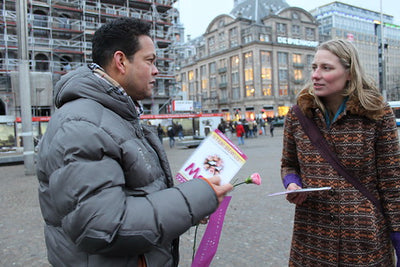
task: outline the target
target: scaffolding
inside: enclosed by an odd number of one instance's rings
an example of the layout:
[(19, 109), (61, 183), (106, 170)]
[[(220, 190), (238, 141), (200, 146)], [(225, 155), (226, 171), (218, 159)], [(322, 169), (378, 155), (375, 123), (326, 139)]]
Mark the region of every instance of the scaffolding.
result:
[[(152, 24), (151, 34), (154, 41), (158, 58), (156, 63), (159, 70), (157, 81), (157, 88), (153, 95), (153, 99), (147, 101), (148, 109), (159, 110), (151, 107), (157, 101), (161, 107), (169, 97), (169, 91), (174, 83), (174, 53), (172, 47), (176, 33), (174, 24), (177, 20), (178, 13), (172, 5), (178, 0), (125, 0), (120, 1), (112, 0), (37, 0), (28, 2), (28, 43), (30, 72), (46, 72), (51, 73), (53, 86), (61, 76), (69, 71), (92, 61), (91, 48), (91, 40), (94, 32), (103, 24), (118, 17), (132, 17), (147, 21)], [(0, 92), (13, 92), (13, 84), (12, 73), (17, 70), (18, 63), (17, 56), (18, 45), (16, 27), (17, 22), (16, 9), (16, 0), (1, 0), (0, 15), (0, 78), (1, 82)], [(48, 106), (52, 103), (37, 103), (42, 106)]]

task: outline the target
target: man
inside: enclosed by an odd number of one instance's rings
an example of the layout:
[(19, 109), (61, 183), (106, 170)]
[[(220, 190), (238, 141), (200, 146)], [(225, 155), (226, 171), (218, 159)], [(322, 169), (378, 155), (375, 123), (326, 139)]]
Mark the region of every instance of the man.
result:
[(170, 148), (174, 147), (175, 141), (175, 133), (173, 125), (169, 125), (167, 129), (167, 134), (169, 138), (169, 144)]
[(39, 148), (37, 170), (39, 182), (39, 200), (45, 223), (45, 235), (49, 262), (56, 266), (178, 266), (178, 237), (192, 226), (197, 224), (214, 211), (227, 193), (232, 189), (232, 185), (219, 186), (218, 176), (210, 179), (196, 179), (174, 187), (172, 176), (165, 152), (159, 141), (155, 127), (139, 124), (141, 108), (138, 101), (151, 96), (157, 74), (155, 48), (149, 35), (150, 25), (132, 18), (121, 18), (104, 25), (94, 34), (92, 54), (94, 64), (82, 67), (63, 76), (56, 86), (55, 104), (58, 109), (53, 115)]

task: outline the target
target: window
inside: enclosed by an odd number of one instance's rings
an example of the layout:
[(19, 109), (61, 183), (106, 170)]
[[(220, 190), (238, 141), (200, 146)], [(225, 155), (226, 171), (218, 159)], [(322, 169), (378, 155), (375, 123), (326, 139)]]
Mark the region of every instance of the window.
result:
[(237, 100), (241, 99), (240, 98), (240, 88), (238, 87), (233, 87), (232, 90), (232, 99)]
[(215, 74), (216, 72), (216, 64), (217, 63), (213, 62), (209, 64), (209, 70), (210, 74)]
[(46, 54), (36, 54), (34, 60), (35, 58), (35, 71), (48, 71), (49, 69), (50, 61)]
[(200, 65), (200, 75), (201, 77), (205, 77), (206, 75), (206, 65), (202, 65), (201, 67)]
[(231, 74), (231, 78), (232, 84), (239, 84), (239, 72), (237, 71), (232, 73)]
[(288, 80), (288, 73), (287, 69), (279, 69), (279, 73), (278, 71), (279, 77), (279, 81), (282, 82), (287, 82)]
[(223, 59), (219, 60), (219, 68), (223, 68), (227, 67), (226, 59)]
[(210, 88), (216, 88), (217, 82), (216, 77), (211, 77), (210, 80)]
[(220, 78), (220, 82), (223, 83), (227, 83), (227, 78), (226, 73), (225, 73), (221, 75)]
[(315, 29), (311, 28), (306, 28), (306, 37), (307, 39), (311, 39), (314, 40), (315, 38)]
[(187, 84), (186, 83), (182, 83), (182, 85), (181, 89), (183, 92), (187, 92)]
[(190, 95), (194, 95), (194, 82), (190, 82), (189, 85), (189, 93)]
[(192, 81), (194, 78), (194, 74), (193, 70), (188, 72), (189, 81)]
[(294, 65), (297, 65), (302, 64), (302, 59), (301, 54), (294, 54), (293, 53), (292, 58)]
[(246, 85), (246, 97), (254, 97), (255, 95), (255, 90), (253, 85)]
[(307, 66), (312, 66), (312, 64), (314, 57), (313, 55), (307, 55)]
[(213, 52), (215, 49), (215, 39), (213, 35), (212, 37), (208, 38), (208, 49), (209, 53)]
[(200, 72), (201, 86), (201, 90), (203, 90), (207, 89), (208, 83), (206, 67), (206, 65), (201, 65), (200, 68)]
[(265, 96), (272, 96), (272, 84), (263, 84), (262, 87), (262, 95)]
[(220, 93), (220, 100), (224, 101), (228, 101), (228, 90), (221, 90)]
[(222, 50), (226, 48), (225, 45), (225, 32), (222, 32), (218, 34), (219, 49)]
[(279, 95), (282, 96), (287, 96), (288, 94), (288, 84), (280, 84), (279, 87)]
[(243, 43), (246, 43), (244, 44), (249, 43), (253, 40), (253, 39), (251, 34), (247, 35), (244, 35), (243, 38)]
[(262, 80), (271, 80), (272, 74), (272, 69), (269, 67), (262, 67), (261, 72), (261, 76)]
[(236, 39), (231, 39), (229, 42), (229, 47), (235, 47), (239, 45), (238, 40)]
[(181, 85), (181, 91), (186, 92), (187, 92), (186, 74), (187, 73), (181, 73), (179, 78), (178, 76), (177, 79), (176, 79), (179, 85), (179, 81)]
[(229, 29), (229, 38), (236, 37), (237, 35), (237, 27), (236, 27)]
[(238, 32), (237, 27), (236, 27), (229, 29), (229, 45), (230, 47), (234, 47), (238, 45), (238, 34), (237, 34)]
[(261, 62), (261, 79), (264, 80), (271, 80), (272, 76), (271, 56), (271, 52), (266, 51), (262, 51), (260, 52)]
[(288, 64), (288, 54), (283, 52), (278, 52), (278, 62), (279, 66), (286, 66), (287, 68)]
[(239, 56), (234, 56), (232, 57), (231, 58), (231, 67), (232, 69), (240, 67), (239, 66)]
[(224, 42), (225, 40), (225, 34), (226, 33), (222, 32), (218, 34), (219, 40), (219, 42)]
[(261, 63), (262, 65), (271, 66), (271, 52), (266, 51), (262, 51), (260, 52), (261, 54)]
[(182, 73), (181, 76), (181, 80), (182, 82), (186, 82), (186, 73)]
[(245, 81), (246, 83), (254, 81), (253, 80), (253, 56), (252, 52), (248, 52), (244, 54), (244, 67)]
[(295, 81), (302, 81), (303, 77), (303, 71), (300, 69), (294, 69), (294, 77)]
[(214, 46), (215, 42), (215, 38), (213, 36), (208, 39), (208, 44), (210, 47)]
[(301, 34), (300, 30), (300, 26), (298, 25), (292, 25), (292, 34), (295, 35), (299, 35)]
[(243, 71), (245, 71), (245, 81), (246, 83), (254, 81), (253, 80), (253, 69), (251, 68), (247, 68)]
[(267, 34), (260, 34), (259, 36), (259, 40), (262, 42), (269, 42), (270, 40), (270, 36)]
[(252, 66), (253, 62), (253, 59), (252, 52), (248, 52), (244, 54), (244, 62), (245, 66)]
[(207, 84), (208, 80), (205, 78), (201, 80), (201, 89), (203, 90), (207, 89)]
[(278, 35), (286, 35), (287, 33), (287, 25), (282, 23), (277, 23), (276, 26), (277, 27), (277, 31)]

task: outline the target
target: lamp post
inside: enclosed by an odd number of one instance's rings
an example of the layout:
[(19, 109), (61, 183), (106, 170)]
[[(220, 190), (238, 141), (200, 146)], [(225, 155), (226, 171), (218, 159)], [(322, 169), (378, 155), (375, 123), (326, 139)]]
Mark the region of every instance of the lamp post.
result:
[(380, 37), (379, 35), (380, 41), (380, 45), (379, 43), (381, 54), (381, 65), (379, 69), (380, 71), (380, 84), (384, 100), (387, 101), (386, 81), (386, 73), (385, 54), (384, 35), (384, 24), (383, 15), (382, 0), (380, 0), (380, 16), (381, 20), (380, 29)]
[(16, 0), (17, 18), (18, 42), (19, 70), (18, 74), (19, 82), (20, 103), (21, 109), (22, 131), (20, 135), (23, 139), (23, 153), (25, 172), (26, 175), (32, 175), (35, 173), (34, 162), (34, 150), (32, 126), (32, 122), (30, 88), (28, 50), (28, 43), (27, 39), (28, 35), (27, 18), (27, 0)]

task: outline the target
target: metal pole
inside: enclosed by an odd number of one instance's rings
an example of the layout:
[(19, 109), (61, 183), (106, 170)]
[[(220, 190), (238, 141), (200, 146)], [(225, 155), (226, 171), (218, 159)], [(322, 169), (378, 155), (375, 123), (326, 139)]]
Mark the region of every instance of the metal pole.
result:
[(21, 108), (22, 132), (20, 136), (22, 136), (24, 152), (23, 153), (24, 157), (25, 175), (32, 175), (35, 173), (34, 160), (34, 150), (32, 126), (31, 101), (30, 79), (29, 74), (28, 42), (27, 40), (28, 36), (27, 17), (27, 0), (17, 0), (17, 15), (18, 45), (19, 67), (18, 77), (19, 81), (20, 104)]
[(381, 87), (383, 97), (386, 102), (387, 100), (386, 81), (386, 68), (385, 59), (384, 32), (383, 10), (382, 5), (382, 0), (380, 0), (380, 8), (381, 26), (380, 37), (381, 41), (381, 45), (382, 63), (382, 89)]

